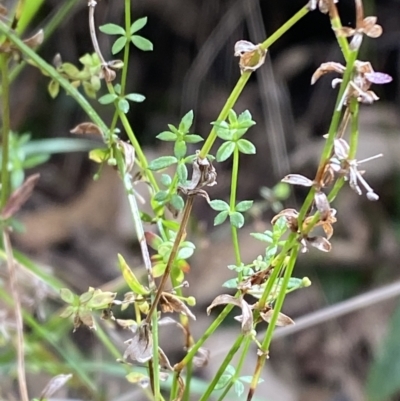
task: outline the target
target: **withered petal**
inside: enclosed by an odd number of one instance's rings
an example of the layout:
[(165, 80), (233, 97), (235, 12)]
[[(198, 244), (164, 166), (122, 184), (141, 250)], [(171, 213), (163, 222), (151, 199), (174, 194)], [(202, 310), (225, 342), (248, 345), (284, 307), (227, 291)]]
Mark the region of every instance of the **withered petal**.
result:
[(102, 130), (95, 124), (91, 122), (85, 122), (79, 124), (72, 129), (71, 128), (70, 133), (75, 134), (91, 134), (98, 135), (102, 136), (103, 134)]
[(280, 181), (293, 185), (299, 185), (307, 187), (311, 187), (314, 183), (313, 181), (302, 175), (298, 174), (290, 174), (286, 176)]
[(346, 160), (348, 157), (350, 148), (347, 142), (342, 138), (338, 138), (334, 140), (334, 151), (339, 160)]
[(365, 31), (366, 35), (372, 38), (377, 38), (381, 36), (383, 31), (382, 27), (380, 25), (376, 24), (367, 31), (367, 30)]
[(207, 309), (207, 314), (209, 315), (214, 307), (225, 304), (231, 304), (236, 306), (241, 307), (241, 301), (237, 298), (233, 297), (232, 295), (226, 294), (221, 294), (214, 299), (211, 304)]
[(350, 37), (354, 35), (356, 31), (354, 28), (346, 27), (340, 27), (342, 28), (337, 28), (334, 30), (336, 34), (336, 36), (341, 37)]
[(316, 248), (321, 251), (326, 252), (330, 252), (332, 248), (332, 247), (329, 241), (325, 238), (320, 236), (315, 236), (317, 237), (309, 237), (307, 238), (307, 242), (312, 246)]
[(315, 193), (314, 198), (315, 204), (321, 216), (320, 219), (324, 221), (325, 220), (327, 219), (330, 213), (331, 208), (327, 197), (326, 194), (321, 191), (319, 191)]
[[(276, 324), (276, 326), (284, 327), (286, 326), (295, 324), (295, 323), (291, 318), (286, 315), (282, 313), (279, 313), (278, 318)], [(274, 310), (270, 309), (266, 312), (260, 312), (260, 315), (265, 322), (270, 323)]]
[(344, 73), (345, 69), (345, 68), (342, 64), (335, 62), (328, 62), (326, 63), (322, 63), (319, 68), (315, 71), (311, 79), (311, 83), (312, 85), (322, 76), (328, 73), (332, 72), (336, 72), (342, 74)]

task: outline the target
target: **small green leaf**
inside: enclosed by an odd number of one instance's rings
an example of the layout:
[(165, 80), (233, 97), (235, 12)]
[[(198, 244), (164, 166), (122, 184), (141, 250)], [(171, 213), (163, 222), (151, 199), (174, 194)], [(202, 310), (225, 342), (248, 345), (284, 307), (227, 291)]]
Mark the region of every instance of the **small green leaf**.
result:
[(124, 279), (131, 290), (135, 293), (141, 295), (145, 295), (149, 294), (149, 291), (142, 285), (140, 283), (126, 262), (122, 255), (118, 254), (118, 258), (119, 266), (123, 275)]
[(131, 101), (139, 103), (144, 101), (146, 99), (144, 95), (135, 93), (131, 93), (126, 95), (125, 98)]
[(179, 184), (184, 185), (186, 184), (188, 176), (188, 171), (186, 165), (183, 163), (179, 163), (177, 167), (176, 175), (178, 176)]
[(166, 141), (176, 141), (177, 137), (178, 136), (174, 133), (169, 131), (164, 131), (156, 136), (159, 140)]
[(252, 120), (252, 116), (249, 110), (246, 110), (240, 114), (238, 118), (238, 122), (241, 127), (245, 126), (243, 125), (246, 124), (252, 124), (248, 126), (251, 126), (255, 124), (256, 123)]
[(244, 217), (241, 213), (237, 212), (234, 212), (229, 215), (230, 221), (230, 222), (233, 226), (237, 228), (241, 228), (244, 224)]
[(90, 78), (90, 82), (94, 90), (97, 91), (101, 88), (101, 81), (99, 77), (99, 76), (94, 75)]
[(188, 247), (184, 247), (180, 249), (179, 250), (177, 255), (177, 259), (186, 259), (190, 258), (193, 254), (194, 253), (194, 249)]
[(121, 36), (115, 41), (112, 47), (112, 54), (114, 55), (120, 52), (125, 46), (127, 42), (127, 38), (125, 36)]
[(152, 272), (154, 277), (156, 278), (161, 276), (164, 274), (166, 267), (166, 263), (162, 262), (155, 264), (152, 268)]
[(85, 304), (90, 301), (94, 294), (94, 289), (92, 288), (90, 288), (89, 291), (86, 292), (81, 294), (79, 297), (79, 301), (80, 305)]
[(63, 301), (69, 304), (73, 304), (74, 303), (75, 295), (70, 290), (66, 288), (62, 288), (61, 290), (60, 288), (60, 296)]
[(234, 150), (236, 145), (234, 142), (229, 141), (224, 143), (220, 146), (220, 147), (217, 152), (216, 158), (218, 162), (222, 162), (228, 159), (232, 154)]
[(110, 157), (109, 149), (100, 148), (102, 149), (94, 149), (89, 152), (89, 159), (97, 163), (101, 163), (105, 161)]
[(121, 94), (121, 86), (118, 82), (117, 84), (115, 84), (114, 88), (115, 92), (119, 95)]
[(192, 134), (188, 134), (184, 136), (184, 138), (185, 142), (190, 143), (196, 143), (200, 142), (204, 140), (200, 135)]
[(61, 314), (59, 316), (62, 318), (67, 318), (69, 317), (76, 312), (76, 307), (69, 305), (69, 306), (65, 308)]
[(122, 98), (118, 100), (118, 109), (124, 113), (125, 114), (129, 111), (130, 105), (129, 107), (129, 103), (126, 99)]
[(181, 159), (185, 157), (187, 150), (187, 146), (184, 140), (177, 140), (174, 145), (174, 154), (177, 159)]
[(184, 202), (183, 198), (179, 195), (175, 194), (173, 194), (170, 201), (171, 204), (175, 209), (179, 211), (183, 210), (184, 206)]
[(22, 164), (22, 168), (25, 169), (29, 169), (45, 163), (50, 159), (50, 155), (48, 154), (36, 154), (38, 155), (33, 155), (27, 158)]
[(186, 134), (189, 130), (192, 125), (194, 116), (193, 111), (194, 110), (190, 110), (189, 112), (184, 115), (179, 125), (179, 128), (178, 128), (181, 133)]
[(209, 203), (212, 209), (218, 211), (229, 211), (229, 207), (230, 208), (228, 203), (222, 200), (214, 199), (216, 200), (213, 200)]
[(139, 19), (138, 19), (132, 23), (131, 27), (130, 28), (130, 33), (131, 35), (143, 28), (147, 23), (147, 17), (143, 17)]
[(237, 380), (234, 383), (234, 390), (235, 394), (239, 397), (243, 394), (244, 390), (244, 385), (241, 381)]
[(222, 212), (218, 213), (214, 219), (214, 226), (222, 224), (227, 218), (229, 214), (229, 212), (227, 211), (220, 211)]
[(157, 251), (158, 251), (159, 248), (164, 242), (162, 238), (154, 233), (150, 232), (145, 232), (145, 238), (148, 245), (153, 249)]
[(158, 191), (154, 196), (154, 200), (158, 202), (163, 202), (167, 199), (169, 195), (168, 191)]
[(131, 38), (132, 43), (138, 48), (143, 51), (151, 51), (153, 50), (153, 46), (152, 42), (145, 38), (139, 35), (132, 35)]
[(239, 212), (245, 212), (251, 208), (254, 202), (252, 200), (248, 200), (246, 201), (242, 201), (237, 204), (235, 210)]
[(237, 125), (238, 121), (237, 115), (235, 111), (232, 108), (230, 111), (229, 109), (228, 119), (231, 126), (233, 126)]
[(175, 133), (177, 136), (181, 134), (180, 133), (178, 129), (173, 125), (172, 124), (168, 124), (168, 126), (171, 132)]
[(224, 388), (229, 382), (230, 381), (232, 376), (231, 375), (227, 375), (223, 374), (218, 381), (214, 388), (214, 390), (220, 390)]
[(94, 99), (96, 98), (96, 90), (95, 90), (90, 82), (84, 81), (82, 84), (85, 92), (88, 97)]
[(251, 233), (250, 235), (256, 239), (264, 242), (271, 243), (273, 242), (272, 233)]
[(172, 178), (167, 174), (162, 174), (160, 181), (161, 181), (162, 185), (167, 186), (165, 187), (169, 187), (172, 181)]
[(53, 99), (56, 98), (59, 93), (60, 87), (59, 82), (55, 80), (51, 80), (48, 85), (48, 90), (49, 94)]
[(217, 122), (213, 123), (214, 126), (217, 133), (217, 136), (225, 141), (228, 141), (233, 139), (233, 133), (230, 129), (228, 123), (225, 121), (221, 121), (223, 122)]
[(148, 167), (150, 170), (155, 171), (161, 170), (170, 166), (178, 162), (178, 158), (171, 156), (162, 156), (150, 162)]
[(74, 65), (71, 63), (63, 63), (62, 66), (62, 71), (66, 74), (71, 78), (76, 79), (80, 72), (78, 68)]
[(93, 296), (89, 302), (88, 301), (87, 307), (91, 309), (103, 309), (108, 307), (114, 300), (116, 296), (116, 293), (111, 292), (107, 291), (103, 291), (99, 289), (96, 289)]
[(256, 153), (256, 149), (254, 145), (249, 141), (245, 139), (240, 139), (237, 143), (238, 148), (241, 153), (248, 154), (254, 154)]
[(108, 23), (99, 27), (99, 30), (104, 33), (110, 35), (125, 35), (125, 31), (122, 27), (112, 23)]
[(104, 105), (109, 104), (115, 101), (118, 97), (116, 94), (109, 93), (102, 96), (98, 99), (99, 103)]
[(238, 285), (238, 282), (237, 278), (233, 278), (226, 281), (221, 285), (226, 288), (236, 289)]

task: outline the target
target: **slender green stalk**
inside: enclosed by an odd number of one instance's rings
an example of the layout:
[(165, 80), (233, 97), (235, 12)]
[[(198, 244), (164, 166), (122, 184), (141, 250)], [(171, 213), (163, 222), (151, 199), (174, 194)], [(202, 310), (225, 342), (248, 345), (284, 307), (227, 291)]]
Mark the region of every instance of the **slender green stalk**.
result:
[[(53, 33), (62, 22), (66, 20), (73, 9), (80, 0), (70, 0), (68, 1), (62, 2), (59, 8), (55, 14), (54, 14), (43, 28), (44, 34), (44, 38), (43, 42), (36, 50), (42, 46), (46, 41)], [(26, 61), (22, 61), (15, 65), (10, 72), (9, 77), (10, 82), (13, 82), (27, 65)]]
[(8, 70), (9, 54), (2, 54), (0, 57), (0, 64), (1, 80), (2, 94), (1, 98), (2, 106), (2, 140), (1, 144), (2, 148), (2, 160), (1, 183), (1, 189), (0, 208), (4, 207), (10, 194), (10, 174), (8, 166), (9, 160), (9, 147), (10, 125), (10, 117), (9, 98), (10, 94), (9, 89), (10, 88), (9, 83)]
[(283, 303), (286, 295), (286, 288), (288, 287), (289, 281), (291, 277), (297, 257), (299, 249), (298, 243), (292, 250), (288, 264), (284, 274), (282, 285), (274, 307), (274, 311), (270, 322), (264, 338), (262, 344), (261, 355), (258, 356), (258, 359), (254, 374), (253, 375), (248, 394), (247, 401), (251, 400), (254, 394), (255, 390), (260, 378), (261, 372), (265, 362), (268, 357), (268, 352), (270, 344), (272, 340), (273, 333), (275, 329), (279, 314), (282, 308)]
[[(342, 114), (342, 107), (349, 83), (353, 74), (354, 64), (356, 60), (358, 52), (354, 51), (350, 53), (344, 74), (342, 83), (341, 83), (329, 129), (328, 133), (328, 137), (321, 155), (320, 161), (315, 181), (319, 182), (322, 176), (326, 163), (330, 158), (334, 143), (334, 141), (340, 122)], [(300, 210), (298, 219), (300, 228), (308, 211), (312, 204), (314, 198), (315, 190), (313, 187), (309, 193), (301, 209)]]
[(187, 365), (189, 361), (193, 359), (193, 358), (200, 348), (205, 342), (214, 332), (225, 319), (231, 311), (233, 309), (233, 305), (229, 304), (223, 310), (220, 314), (211, 324), (206, 330), (201, 337), (193, 346), (181, 361), (175, 365), (174, 370), (177, 372), (181, 372), (183, 368)]
[(261, 48), (265, 50), (269, 49), (269, 47), (279, 39), (291, 28), (301, 19), (309, 12), (307, 6), (305, 6), (302, 8), (267, 39), (261, 44)]
[[(248, 71), (242, 74), (227, 100), (216, 121), (224, 121), (227, 117), (230, 111), (234, 106), (249, 79), (252, 73)], [(204, 159), (210, 151), (217, 137), (216, 125), (214, 125), (203, 146), (200, 152), (199, 157)]]
[(108, 134), (108, 128), (107, 126), (98, 114), (86, 99), (70, 82), (59, 74), (54, 67), (49, 64), (39, 56), (38, 56), (36, 52), (30, 48), (11, 30), (8, 27), (4, 22), (0, 20), (0, 32), (6, 36), (23, 54), (25, 56), (33, 61), (38, 68), (44, 71), (52, 78), (58, 81), (58, 82), (72, 98), (76, 101), (89, 117), (101, 130), (107, 140), (106, 134)]
[[(230, 206), (230, 213), (235, 211), (238, 179), (239, 169), (239, 150), (236, 146), (233, 155), (233, 163), (231, 181)], [(234, 249), (236, 264), (238, 267), (241, 263), (241, 259), (239, 243), (238, 238), (237, 227), (231, 225), (232, 236), (232, 240)], [(242, 274), (241, 272), (239, 275), (239, 280), (241, 280)]]
[(241, 345), (244, 338), (244, 334), (240, 334), (231, 348), (227, 354), (225, 358), (210, 384), (204, 393), (200, 398), (199, 401), (204, 401), (208, 400), (220, 378), (222, 376), (230, 362), (235, 355), (239, 349)]
[[(227, 100), (216, 121), (224, 121), (227, 117), (229, 112), (234, 106), (249, 79), (251, 75), (251, 71), (245, 71), (240, 77), (238, 81)], [(292, 17), (273, 34), (260, 45), (262, 49), (266, 50), (274, 43), (295, 24), (308, 13), (308, 9), (304, 7)], [(201, 150), (199, 156), (201, 158), (205, 158), (210, 151), (217, 137), (216, 130), (214, 125)]]
[(244, 363), (251, 344), (252, 340), (250, 336), (249, 336), (244, 339), (244, 344), (243, 349), (241, 353), (240, 359), (235, 370), (235, 374), (234, 374), (226, 387), (221, 395), (218, 399), (218, 401), (223, 401), (227, 395), (234, 384), (236, 380), (238, 380), (240, 373)]
[[(125, 93), (127, 78), (128, 69), (129, 61), (130, 46), (131, 44), (130, 40), (127, 40), (124, 47), (124, 65), (122, 70), (121, 81), (121, 95), (124, 95)], [(125, 31), (127, 34), (130, 32), (131, 20), (131, 0), (125, 0)]]

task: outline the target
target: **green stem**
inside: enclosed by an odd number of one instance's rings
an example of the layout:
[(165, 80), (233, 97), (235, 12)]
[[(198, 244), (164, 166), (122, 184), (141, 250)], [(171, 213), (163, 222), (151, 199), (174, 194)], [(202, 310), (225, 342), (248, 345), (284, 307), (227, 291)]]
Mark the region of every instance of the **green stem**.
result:
[[(218, 122), (224, 121), (227, 117), (230, 111), (234, 106), (249, 79), (251, 75), (251, 72), (244, 72), (239, 79), (236, 85), (232, 91), (219, 115), (217, 119)], [(199, 154), (200, 158), (204, 159), (210, 151), (217, 137), (216, 125), (214, 125), (201, 150)]]
[(294, 15), (276, 31), (261, 44), (261, 48), (265, 50), (269, 49), (269, 47), (279, 39), (302, 18), (309, 12), (307, 6), (305, 6), (301, 9)]
[[(128, 39), (126, 42), (124, 49), (124, 65), (122, 70), (121, 81), (121, 95), (125, 95), (127, 77), (129, 60), (129, 57), (131, 41)], [(125, 0), (125, 31), (127, 35), (130, 31), (131, 21), (131, 0)]]
[[(326, 164), (331, 156), (332, 148), (333, 150), (334, 141), (340, 122), (342, 114), (342, 108), (344, 97), (353, 73), (354, 64), (356, 60), (358, 52), (356, 51), (352, 51), (349, 56), (345, 71), (343, 76), (343, 80), (341, 84), (337, 98), (333, 115), (331, 121), (326, 142), (321, 156), (319, 165), (315, 180), (316, 182), (320, 181)], [(315, 190), (313, 187), (309, 193), (299, 213), (298, 221), (300, 228), (307, 213), (312, 204), (314, 198)]]
[[(69, 15), (80, 0), (69, 0), (71, 1), (62, 2), (58, 10), (57, 11), (43, 28), (44, 34), (44, 38), (43, 42), (36, 50), (42, 46), (46, 41), (53, 33), (59, 25), (67, 19)], [(27, 64), (24, 60), (16, 65), (11, 71), (9, 76), (10, 82), (13, 82), (25, 67)]]
[[(227, 100), (217, 119), (218, 122), (224, 121), (227, 117), (229, 112), (234, 106), (249, 79), (251, 75), (251, 71), (245, 71), (240, 77), (238, 81)], [(262, 49), (266, 50), (274, 43), (296, 23), (308, 13), (308, 9), (304, 7), (292, 17), (273, 34), (260, 45)], [(210, 151), (217, 137), (215, 126), (214, 126), (207, 138), (200, 152), (199, 157), (204, 159)]]
[(298, 254), (299, 249), (299, 245), (296, 245), (292, 250), (288, 264), (284, 274), (282, 285), (279, 292), (274, 308), (273, 314), (264, 338), (262, 343), (261, 354), (258, 358), (257, 364), (253, 375), (248, 394), (247, 401), (251, 400), (254, 394), (255, 390), (260, 378), (261, 372), (265, 362), (268, 357), (268, 352), (270, 344), (272, 340), (273, 333), (275, 329), (279, 314), (282, 308), (283, 303), (286, 295), (286, 288), (288, 287), (289, 281), (291, 277)]
[(220, 314), (205, 331), (200, 339), (194, 345), (180, 362), (175, 365), (174, 369), (176, 372), (180, 372), (187, 365), (189, 361), (191, 361), (200, 348), (205, 342), (214, 332), (225, 319), (231, 311), (233, 309), (233, 305), (229, 304), (223, 310)]
[(10, 125), (9, 90), (9, 86), (8, 67), (9, 57), (6, 53), (0, 56), (0, 64), (1, 80), (2, 94), (1, 98), (2, 104), (2, 144), (1, 142), (2, 150), (2, 161), (1, 184), (1, 189), (0, 208), (4, 207), (10, 194), (10, 174), (8, 166), (9, 160), (9, 147)]
[(108, 132), (108, 127), (83, 95), (66, 79), (59, 74), (54, 67), (53, 67), (36, 54), (36, 52), (23, 43), (21, 39), (12, 31), (7, 26), (4, 22), (0, 20), (0, 32), (6, 36), (23, 54), (25, 56), (33, 61), (37, 67), (46, 72), (49, 76), (57, 81), (65, 90), (80, 106), (88, 116), (102, 131), (105, 139), (107, 139), (106, 135)]
[(204, 401), (208, 400), (216, 385), (225, 371), (230, 362), (239, 349), (243, 340), (244, 336), (243, 334), (240, 334), (235, 342), (229, 351), (221, 365), (210, 384), (204, 393), (198, 401)]
[[(237, 189), (239, 168), (239, 150), (236, 145), (233, 155), (233, 163), (231, 181), (230, 204), (230, 212), (235, 212)], [(241, 257), (239, 244), (238, 237), (237, 227), (231, 224), (232, 238), (233, 245), (234, 249), (236, 264), (238, 267), (241, 263)], [(242, 272), (239, 275), (239, 282), (242, 278)]]
[(251, 344), (251, 337), (247, 336), (244, 341), (243, 351), (241, 353), (240, 359), (235, 370), (235, 373), (230, 380), (228, 384), (221, 395), (218, 399), (218, 401), (223, 401), (227, 395), (234, 384), (236, 380), (238, 380), (241, 371), (244, 363)]

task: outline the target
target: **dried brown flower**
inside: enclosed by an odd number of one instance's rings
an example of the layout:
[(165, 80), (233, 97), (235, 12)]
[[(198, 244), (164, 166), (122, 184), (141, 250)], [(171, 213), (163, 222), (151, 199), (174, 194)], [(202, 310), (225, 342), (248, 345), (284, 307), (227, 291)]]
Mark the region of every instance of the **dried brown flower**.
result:
[[(354, 65), (355, 72), (353, 77), (345, 93), (341, 104), (347, 104), (350, 97), (354, 97), (361, 103), (371, 104), (380, 98), (373, 92), (369, 90), (372, 84), (385, 84), (392, 81), (392, 77), (387, 74), (374, 71), (370, 63), (357, 60)], [(312, 77), (311, 82), (312, 85), (323, 75), (330, 72), (336, 72), (340, 74), (344, 74), (345, 68), (342, 64), (334, 62), (328, 62), (322, 64), (315, 72)], [(342, 79), (337, 78), (332, 81), (332, 87), (335, 87), (342, 82)]]
[(266, 54), (266, 50), (262, 49), (261, 44), (255, 45), (249, 41), (241, 40), (236, 43), (234, 49), (234, 54), (236, 57), (240, 57), (239, 65), (242, 73), (246, 71), (254, 71), (260, 67), (265, 61)]
[(181, 299), (175, 295), (171, 294), (167, 292), (163, 292), (160, 299), (160, 305), (162, 312), (167, 313), (171, 313), (175, 312), (180, 313), (193, 319), (193, 320), (197, 320), (195, 316)]
[(349, 159), (349, 144), (342, 138), (337, 138), (334, 142), (334, 155), (330, 160), (330, 164), (333, 170), (334, 171), (345, 178), (349, 183), (350, 187), (361, 196), (362, 192), (359, 183), (363, 186), (366, 191), (366, 195), (369, 200), (374, 201), (379, 199), (379, 197), (370, 186), (363, 177), (364, 171), (359, 171), (357, 167), (361, 164), (374, 159), (378, 157), (382, 157), (384, 155), (379, 154), (363, 160), (359, 161), (355, 159)]
[(338, 3), (338, 0), (310, 0), (307, 5), (308, 9), (311, 11), (313, 11), (318, 7), (321, 12), (325, 14), (329, 12), (332, 5), (332, 4), (337, 3)]
[(216, 178), (217, 174), (215, 169), (207, 157), (203, 159), (199, 157), (199, 151), (196, 151), (197, 157), (193, 163), (193, 172), (191, 181), (186, 185), (182, 185), (178, 187), (179, 191), (186, 195), (199, 195), (204, 197), (209, 203), (210, 200), (207, 192), (202, 188), (205, 186), (213, 186), (217, 184)]
[(218, 296), (213, 300), (211, 304), (207, 309), (207, 314), (209, 315), (212, 309), (216, 306), (220, 305), (231, 304), (239, 307), (242, 311), (242, 315), (235, 317), (235, 319), (241, 322), (243, 334), (249, 334), (253, 329), (253, 316), (251, 306), (244, 300), (242, 296), (238, 298), (232, 296), (228, 294), (223, 294)]
[(382, 33), (382, 27), (377, 23), (377, 17), (371, 16), (358, 21), (355, 28), (345, 27), (340, 28), (335, 30), (337, 36), (348, 37), (353, 37), (350, 43), (350, 50), (357, 50), (360, 48), (364, 34), (372, 38), (378, 38)]

